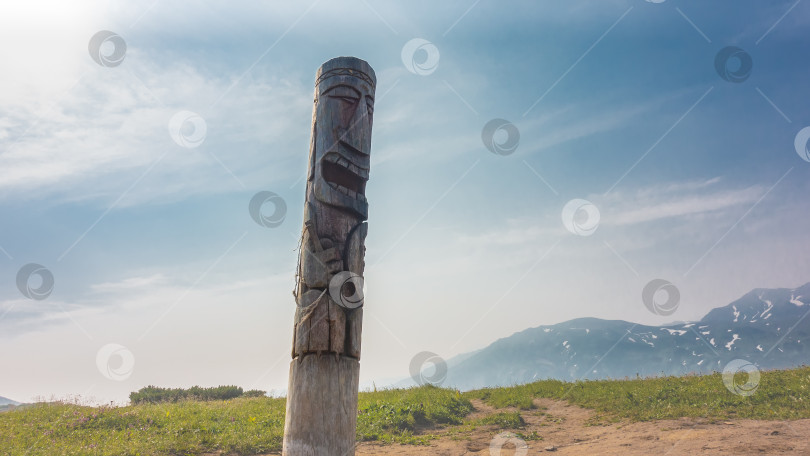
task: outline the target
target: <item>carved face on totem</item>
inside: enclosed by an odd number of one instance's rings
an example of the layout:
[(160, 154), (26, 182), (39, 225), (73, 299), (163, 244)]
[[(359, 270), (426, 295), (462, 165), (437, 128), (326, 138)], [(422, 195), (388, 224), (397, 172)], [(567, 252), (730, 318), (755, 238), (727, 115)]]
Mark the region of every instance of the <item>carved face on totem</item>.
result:
[(351, 57), (339, 57), (324, 63), (318, 71), (315, 91), (314, 126), (309, 179), (312, 183), (314, 196), (320, 201), (351, 213), (363, 220), (368, 219), (368, 205), (365, 194), (365, 187), (369, 176), (371, 136), (376, 78), (372, 69), (365, 61)]

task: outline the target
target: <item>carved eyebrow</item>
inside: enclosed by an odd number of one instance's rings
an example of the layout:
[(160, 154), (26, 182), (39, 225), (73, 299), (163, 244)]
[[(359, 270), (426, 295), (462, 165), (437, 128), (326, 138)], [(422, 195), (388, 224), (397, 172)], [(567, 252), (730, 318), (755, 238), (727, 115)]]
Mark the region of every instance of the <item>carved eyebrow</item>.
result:
[(337, 95), (340, 96), (353, 96), (357, 98), (361, 98), (361, 93), (353, 87), (346, 85), (335, 85), (320, 94), (323, 96), (329, 95), (332, 92), (338, 89), (347, 89), (352, 92), (351, 94)]

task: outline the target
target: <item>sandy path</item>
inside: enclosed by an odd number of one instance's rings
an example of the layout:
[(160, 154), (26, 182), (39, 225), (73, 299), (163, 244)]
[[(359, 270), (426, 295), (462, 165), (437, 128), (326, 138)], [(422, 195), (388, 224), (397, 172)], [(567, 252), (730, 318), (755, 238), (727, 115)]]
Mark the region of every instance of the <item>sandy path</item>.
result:
[[(537, 399), (536, 403), (541, 411), (520, 412), (527, 424), (522, 433), (529, 434), (534, 430), (543, 440), (527, 441), (525, 452), (515, 450), (508, 444), (500, 451), (500, 456), (548, 454), (569, 455), (685, 455), (810, 455), (810, 419), (791, 421), (771, 421), (737, 420), (712, 424), (702, 419), (665, 420), (639, 423), (624, 422), (607, 425), (589, 426), (587, 421), (594, 416), (594, 412), (560, 401)], [(356, 455), (424, 455), (445, 456), (468, 455), (498, 455), (497, 451), (490, 453), (490, 441), (499, 431), (492, 428), (480, 427), (474, 431), (452, 436), (444, 436), (431, 442), (431, 446), (416, 446), (400, 445), (382, 446), (364, 442), (358, 446)], [(478, 414), (492, 413), (492, 409), (479, 401), (473, 401)], [(555, 447), (554, 453), (547, 451), (546, 447)]]

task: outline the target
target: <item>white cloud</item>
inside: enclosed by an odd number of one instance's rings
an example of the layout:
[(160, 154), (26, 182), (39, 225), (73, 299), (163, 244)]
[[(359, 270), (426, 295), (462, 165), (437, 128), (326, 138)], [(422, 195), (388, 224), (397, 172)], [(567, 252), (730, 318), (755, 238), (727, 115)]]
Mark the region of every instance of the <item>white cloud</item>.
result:
[(765, 193), (765, 188), (759, 185), (738, 189), (709, 188), (720, 181), (716, 179), (670, 184), (659, 187), (642, 188), (630, 194), (613, 194), (604, 203), (602, 222), (606, 224), (630, 225), (672, 218), (682, 218), (693, 215), (721, 212), (733, 208), (754, 204)]
[(519, 149), (526, 153), (535, 153), (575, 140), (597, 134), (613, 131), (633, 124), (641, 116), (655, 112), (660, 109), (663, 104), (679, 97), (685, 91), (678, 91), (646, 101), (621, 105), (614, 100), (594, 100), (587, 103), (570, 103), (553, 111), (542, 114), (538, 113), (527, 122), (518, 124), (519, 128), (526, 132), (531, 131), (538, 139), (532, 142), (522, 142)]
[[(757, 185), (741, 188), (728, 188), (721, 186), (722, 180), (717, 178), (675, 182), (665, 182), (658, 185), (614, 192), (604, 199), (601, 194), (587, 196), (599, 209), (601, 217), (599, 230), (612, 230), (613, 242), (623, 250), (646, 248), (676, 238), (687, 241), (694, 241), (697, 234), (713, 236), (718, 229), (729, 226), (766, 192), (765, 186)], [(455, 236), (455, 241), (460, 245), (489, 249), (493, 247), (524, 252), (531, 246), (538, 248), (556, 240), (570, 239), (572, 235), (563, 229), (559, 211), (561, 207), (548, 207), (544, 213), (532, 216), (514, 217), (495, 227), (475, 232), (463, 231)], [(667, 221), (667, 230), (660, 230), (655, 223)]]
[(556, 238), (566, 233), (562, 225), (556, 226), (543, 223), (540, 218), (515, 218), (506, 221), (507, 226), (494, 231), (488, 231), (481, 233), (472, 233), (462, 234), (457, 237), (457, 242), (469, 245), (510, 246), (522, 246), (540, 239), (552, 237)]
[(135, 289), (141, 289), (166, 283), (167, 277), (159, 273), (144, 277), (141, 276), (131, 277), (115, 282), (107, 282), (90, 285), (91, 291), (106, 293)]
[[(289, 166), (305, 161), (309, 130), (310, 90), (293, 81), (276, 79), (256, 80), (246, 77), (233, 87), (214, 108), (209, 108), (233, 84), (231, 79), (207, 77), (182, 61), (163, 68), (133, 49), (126, 64), (115, 68), (103, 68), (90, 62), (81, 81), (55, 101), (49, 110), (32, 109), (26, 100), (9, 101), (6, 117), (0, 125), (0, 166), (5, 172), (0, 184), (0, 198), (42, 198), (55, 195), (61, 200), (115, 200), (159, 159), (164, 157), (149, 173), (149, 185), (138, 186), (120, 206), (131, 205), (169, 196), (176, 199), (191, 194), (229, 192), (248, 186), (266, 184), (268, 175), (258, 173), (268, 159), (274, 162), (273, 181), (290, 179)], [(173, 142), (168, 133), (168, 120), (181, 108), (198, 112), (206, 121), (209, 135), (198, 149), (184, 149)], [(290, 142), (301, 144), (300, 151), (288, 146)]]

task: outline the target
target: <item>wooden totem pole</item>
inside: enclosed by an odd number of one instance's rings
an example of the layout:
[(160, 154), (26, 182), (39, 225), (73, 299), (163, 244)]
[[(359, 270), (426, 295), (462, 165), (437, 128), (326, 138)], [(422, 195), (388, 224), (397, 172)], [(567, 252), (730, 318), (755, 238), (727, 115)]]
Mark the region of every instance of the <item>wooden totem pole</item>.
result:
[(297, 306), (295, 317), (283, 447), (283, 456), (354, 456), (363, 302), (364, 243), (367, 231), (368, 204), (365, 195), (365, 187), (369, 176), (371, 135), (376, 78), (373, 70), (365, 61), (352, 57), (339, 57), (322, 64), (316, 75), (311, 141), (302, 233), (294, 294)]

